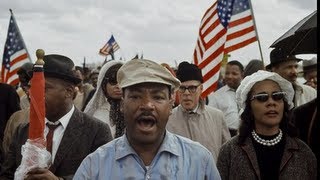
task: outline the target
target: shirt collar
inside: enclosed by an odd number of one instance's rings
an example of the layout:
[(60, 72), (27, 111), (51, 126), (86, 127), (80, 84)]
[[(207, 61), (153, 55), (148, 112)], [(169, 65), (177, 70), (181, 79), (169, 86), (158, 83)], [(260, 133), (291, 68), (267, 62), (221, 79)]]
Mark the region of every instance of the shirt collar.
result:
[(229, 91), (236, 92), (236, 89), (234, 89), (230, 87), (227, 85), (226, 86), (226, 91)]
[(295, 82), (291, 84), (293, 84), (293, 87), (295, 91), (299, 91), (303, 92), (303, 88), (302, 88), (301, 84), (297, 83), (299, 82)]
[(183, 112), (187, 113), (188, 114), (199, 114), (197, 112), (199, 108), (199, 104), (201, 103), (198, 103), (195, 109), (194, 109), (190, 111), (187, 111), (185, 108), (184, 109), (180, 103), (180, 106), (182, 108)]
[[(116, 160), (118, 160), (122, 158), (131, 154), (133, 154), (138, 156), (137, 154), (131, 146), (128, 141), (128, 140), (125, 133), (124, 135), (120, 137), (116, 143), (115, 142), (116, 146), (115, 148), (116, 150)], [(166, 131), (166, 134), (164, 139), (157, 153), (157, 155), (162, 152), (168, 152), (177, 156), (181, 155), (179, 153), (177, 144), (176, 139), (173, 134), (168, 131)]]
[(53, 124), (56, 125), (60, 122), (63, 128), (67, 128), (65, 127), (67, 126), (74, 111), (75, 110), (74, 106), (74, 104), (68, 113), (67, 113), (57, 121), (53, 123), (54, 122), (49, 121), (46, 117), (45, 119), (45, 123)]

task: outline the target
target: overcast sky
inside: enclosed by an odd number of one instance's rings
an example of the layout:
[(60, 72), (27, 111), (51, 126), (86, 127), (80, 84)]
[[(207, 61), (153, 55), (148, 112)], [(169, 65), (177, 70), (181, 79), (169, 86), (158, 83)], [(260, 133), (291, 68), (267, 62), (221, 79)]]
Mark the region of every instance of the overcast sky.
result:
[[(56, 53), (65, 55), (73, 59), (76, 65), (81, 65), (85, 56), (88, 63), (102, 63), (106, 58), (98, 54), (99, 50), (113, 34), (121, 49), (114, 54), (116, 59), (123, 58), (129, 60), (137, 54), (143, 53), (144, 58), (154, 60), (160, 63), (165, 62), (173, 66), (177, 63), (184, 61), (191, 61), (201, 19), (205, 11), (214, 1), (210, 0), (112, 0), (7, 0), (0, 0), (0, 54), (1, 59), (6, 38), (10, 15), (9, 9), (12, 9), (32, 60), (36, 60), (35, 53), (36, 49), (41, 48), (45, 50), (46, 54)], [(265, 64), (269, 64), (270, 45), (284, 33), (299, 21), (317, 9), (317, 0), (252, 0), (252, 4)], [(231, 53), (230, 61), (236, 59), (246, 65), (250, 59), (261, 59), (257, 42)], [(306, 58), (314, 56), (309, 54)]]

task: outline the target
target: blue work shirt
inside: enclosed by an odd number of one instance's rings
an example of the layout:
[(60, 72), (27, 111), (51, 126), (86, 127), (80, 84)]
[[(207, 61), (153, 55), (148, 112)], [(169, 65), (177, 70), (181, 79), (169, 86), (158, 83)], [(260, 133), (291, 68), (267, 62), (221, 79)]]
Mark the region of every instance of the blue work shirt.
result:
[(151, 179), (154, 180), (175, 180), (219, 180), (221, 179), (212, 155), (206, 148), (199, 143), (167, 131), (162, 144), (153, 160), (149, 166), (145, 166), (142, 160), (130, 145), (125, 135), (114, 140), (102, 146), (83, 160), (74, 177), (75, 180), (96, 180), (115, 179), (120, 180), (124, 179), (145, 180)]

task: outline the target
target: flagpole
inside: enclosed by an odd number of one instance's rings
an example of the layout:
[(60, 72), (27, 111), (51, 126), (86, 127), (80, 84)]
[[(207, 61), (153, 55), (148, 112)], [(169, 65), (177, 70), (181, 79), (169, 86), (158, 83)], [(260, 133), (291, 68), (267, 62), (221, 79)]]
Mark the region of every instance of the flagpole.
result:
[(17, 33), (18, 31), (20, 38), (21, 36), (22, 42), (23, 44), (25, 49), (26, 49), (30, 62), (32, 62), (31, 57), (24, 42), (23, 38), (21, 34), (18, 26), (17, 21), (16, 21), (12, 11), (12, 9), (9, 9), (10, 12), (13, 20), (15, 22), (17, 29)]
[(255, 18), (253, 10), (253, 7), (251, 1), (252, 0), (248, 0), (249, 3), (251, 8), (250, 8), (252, 16), (253, 22), (257, 37), (258, 45), (260, 53), (261, 59), (264, 66), (264, 61), (261, 47), (260, 40), (258, 33), (257, 27), (256, 25)]

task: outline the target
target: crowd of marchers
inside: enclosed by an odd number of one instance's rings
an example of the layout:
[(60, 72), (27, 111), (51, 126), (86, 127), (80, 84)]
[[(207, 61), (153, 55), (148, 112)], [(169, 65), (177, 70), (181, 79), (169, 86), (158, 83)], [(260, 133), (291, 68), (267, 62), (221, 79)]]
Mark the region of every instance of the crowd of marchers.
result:
[[(225, 66), (217, 83), (217, 89), (205, 98), (202, 97), (204, 78), (199, 67), (186, 61), (181, 62), (177, 67), (170, 67), (167, 63), (159, 64), (155, 60), (135, 59), (126, 62), (119, 60), (109, 60), (100, 67), (91, 70), (74, 65), (73, 61), (64, 55), (52, 54), (44, 55), (45, 99), (45, 122), (44, 135), (50, 147), (51, 160), (47, 167), (33, 167), (24, 175), (24, 179), (191, 179), (301, 179), (319, 179), (320, 147), (320, 119), (317, 112), (317, 58), (303, 60), (288, 54), (277, 48), (270, 52), (270, 63), (266, 67), (261, 60), (251, 60), (245, 67), (239, 60), (230, 60)], [(30, 103), (29, 92), (33, 70), (33, 63), (25, 63), (17, 72), (20, 82), (17, 88), (0, 82), (0, 179), (13, 179), (23, 157), (21, 147), (28, 141)], [(297, 81), (298, 73), (303, 73), (306, 82), (302, 84)], [(298, 64), (302, 60), (303, 72), (298, 72)]]

